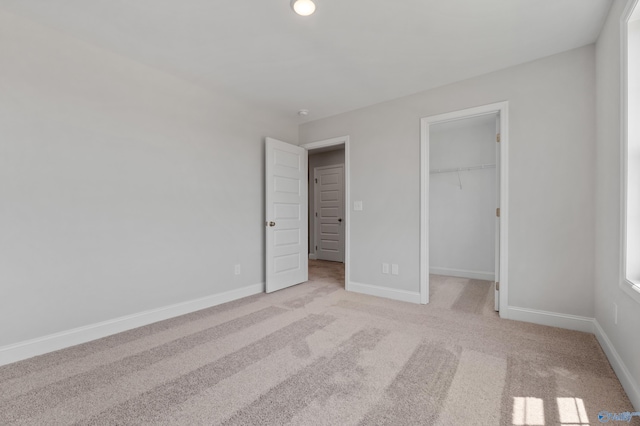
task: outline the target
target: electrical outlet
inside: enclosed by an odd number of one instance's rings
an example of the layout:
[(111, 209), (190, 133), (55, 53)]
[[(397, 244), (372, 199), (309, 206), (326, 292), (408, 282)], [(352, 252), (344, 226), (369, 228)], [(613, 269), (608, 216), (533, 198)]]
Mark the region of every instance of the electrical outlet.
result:
[(613, 303), (614, 323), (616, 326), (618, 323), (618, 308), (616, 303)]
[(362, 211), (363, 209), (363, 202), (361, 201), (354, 201), (354, 211)]
[(388, 274), (389, 272), (389, 264), (387, 263), (382, 263), (382, 273), (384, 274)]
[(241, 273), (241, 266), (240, 264), (236, 264), (234, 268), (234, 271), (235, 275), (240, 275)]
[(392, 264), (391, 267), (391, 271), (392, 275), (399, 275), (399, 268), (398, 264)]

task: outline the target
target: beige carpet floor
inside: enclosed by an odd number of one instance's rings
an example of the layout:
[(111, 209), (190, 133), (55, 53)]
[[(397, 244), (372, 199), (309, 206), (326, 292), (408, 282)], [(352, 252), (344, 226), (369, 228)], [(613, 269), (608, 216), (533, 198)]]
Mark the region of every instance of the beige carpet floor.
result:
[[(131, 425), (135, 424), (204, 425), (597, 425), (599, 411), (634, 411), (594, 335), (500, 319), (492, 309), (492, 290), (489, 282), (437, 276), (431, 277), (431, 304), (420, 306), (343, 291), (343, 266), (338, 263), (311, 261), (309, 282), (271, 294), (257, 295), (6, 366), (0, 367), (0, 425), (16, 424), (39, 425)], [(630, 424), (640, 424), (637, 416)]]

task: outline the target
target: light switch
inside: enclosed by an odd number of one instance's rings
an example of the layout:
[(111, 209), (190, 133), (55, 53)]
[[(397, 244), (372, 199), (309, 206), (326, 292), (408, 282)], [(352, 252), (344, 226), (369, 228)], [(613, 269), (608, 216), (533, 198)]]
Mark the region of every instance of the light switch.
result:
[(399, 268), (398, 264), (392, 264), (391, 267), (391, 271), (392, 275), (399, 275)]
[(362, 201), (354, 201), (354, 211), (362, 211), (363, 209), (363, 205)]

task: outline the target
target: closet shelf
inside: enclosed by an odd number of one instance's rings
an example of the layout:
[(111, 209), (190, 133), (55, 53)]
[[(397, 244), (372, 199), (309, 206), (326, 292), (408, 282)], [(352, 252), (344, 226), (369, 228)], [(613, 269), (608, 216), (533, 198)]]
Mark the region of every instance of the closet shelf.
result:
[(482, 164), (482, 165), (463, 167), (454, 168), (436, 169), (430, 171), (430, 174), (445, 173), (453, 172), (468, 171), (486, 169), (495, 168), (497, 164)]

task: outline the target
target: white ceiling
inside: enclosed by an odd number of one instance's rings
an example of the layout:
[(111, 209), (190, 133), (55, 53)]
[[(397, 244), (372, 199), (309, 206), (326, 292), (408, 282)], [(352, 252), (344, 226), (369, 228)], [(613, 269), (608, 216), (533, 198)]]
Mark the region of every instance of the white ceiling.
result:
[(295, 116), (300, 108), (310, 109), (310, 114), (299, 121), (313, 120), (410, 94), (592, 43), (596, 40), (612, 0), (316, 0), (317, 12), (308, 18), (293, 14), (288, 0), (0, 0), (1, 8), (60, 30), (85, 41), (207, 87), (224, 91)]

